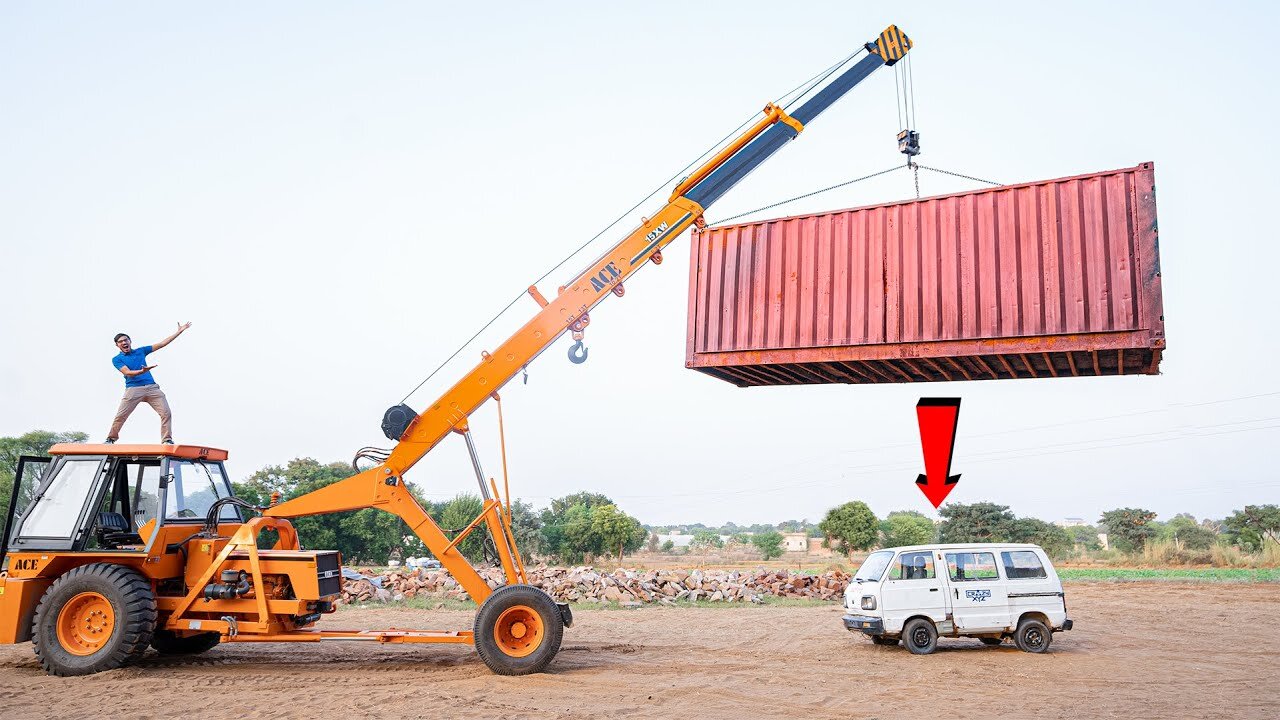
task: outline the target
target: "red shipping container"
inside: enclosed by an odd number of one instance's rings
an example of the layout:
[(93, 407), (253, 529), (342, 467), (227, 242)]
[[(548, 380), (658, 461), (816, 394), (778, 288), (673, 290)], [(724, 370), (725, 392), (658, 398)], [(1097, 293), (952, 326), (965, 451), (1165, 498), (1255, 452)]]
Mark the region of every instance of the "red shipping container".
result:
[(740, 386), (937, 381), (1157, 373), (1165, 345), (1153, 162), (1132, 168), (874, 206), (710, 228), (693, 233), (686, 366)]

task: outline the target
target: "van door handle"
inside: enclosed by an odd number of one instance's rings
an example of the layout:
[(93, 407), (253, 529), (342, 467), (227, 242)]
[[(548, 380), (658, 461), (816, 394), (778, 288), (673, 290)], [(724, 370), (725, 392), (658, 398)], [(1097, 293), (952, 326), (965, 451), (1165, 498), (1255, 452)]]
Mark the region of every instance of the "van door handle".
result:
[(929, 591), (932, 592), (937, 592), (940, 590), (937, 588), (930, 588)]
[(958, 599), (959, 597), (958, 588), (956, 589), (954, 589), (954, 595), (955, 599)]

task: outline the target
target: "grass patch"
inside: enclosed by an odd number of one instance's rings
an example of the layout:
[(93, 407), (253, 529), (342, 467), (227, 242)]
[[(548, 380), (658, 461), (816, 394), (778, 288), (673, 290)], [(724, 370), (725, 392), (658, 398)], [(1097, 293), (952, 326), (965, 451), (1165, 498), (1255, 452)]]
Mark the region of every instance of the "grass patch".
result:
[(1064, 580), (1111, 581), (1162, 581), (1263, 583), (1280, 582), (1280, 569), (1270, 568), (1058, 568), (1058, 575)]

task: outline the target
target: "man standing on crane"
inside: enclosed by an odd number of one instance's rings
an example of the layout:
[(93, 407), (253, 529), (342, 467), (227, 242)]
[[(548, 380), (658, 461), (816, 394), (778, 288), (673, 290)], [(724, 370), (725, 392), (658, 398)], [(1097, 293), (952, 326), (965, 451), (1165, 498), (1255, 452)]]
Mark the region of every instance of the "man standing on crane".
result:
[(172, 444), (172, 415), (166, 397), (149, 372), (157, 365), (146, 365), (146, 355), (165, 347), (190, 327), (191, 323), (178, 323), (178, 331), (156, 344), (133, 349), (128, 334), (118, 333), (113, 340), (121, 352), (111, 360), (113, 364), (125, 377), (125, 393), (118, 408), (105, 442), (111, 444), (116, 442), (122, 427), (139, 403), (146, 402), (160, 415), (162, 443)]

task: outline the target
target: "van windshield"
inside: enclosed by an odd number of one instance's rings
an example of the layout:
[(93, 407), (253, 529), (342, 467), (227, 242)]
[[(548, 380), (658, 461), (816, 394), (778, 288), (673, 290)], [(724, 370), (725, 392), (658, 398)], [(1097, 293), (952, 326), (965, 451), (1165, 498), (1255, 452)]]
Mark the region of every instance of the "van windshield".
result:
[(881, 578), (889, 564), (894, 554), (892, 551), (878, 551), (869, 555), (859, 568), (854, 577), (854, 581), (877, 581)]

